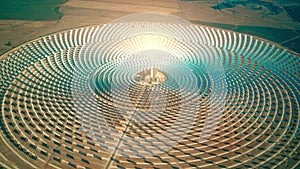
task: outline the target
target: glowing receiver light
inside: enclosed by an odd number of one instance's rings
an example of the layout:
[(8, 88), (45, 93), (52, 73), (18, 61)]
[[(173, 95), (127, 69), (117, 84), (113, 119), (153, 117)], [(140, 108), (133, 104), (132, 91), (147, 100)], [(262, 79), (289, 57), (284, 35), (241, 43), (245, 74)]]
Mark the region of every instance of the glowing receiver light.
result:
[(171, 37), (167, 37), (166, 35), (158, 34), (144, 33), (146, 34), (138, 35), (134, 36), (124, 40), (124, 41), (120, 42), (125, 44), (121, 44), (127, 47), (126, 49), (128, 53), (128, 51), (132, 51), (132, 53), (131, 54), (146, 50), (156, 50), (167, 51), (179, 57), (180, 57), (180, 54), (178, 54), (174, 53), (174, 47), (176, 50), (176, 46), (179, 47), (181, 43), (177, 40), (176, 39)]

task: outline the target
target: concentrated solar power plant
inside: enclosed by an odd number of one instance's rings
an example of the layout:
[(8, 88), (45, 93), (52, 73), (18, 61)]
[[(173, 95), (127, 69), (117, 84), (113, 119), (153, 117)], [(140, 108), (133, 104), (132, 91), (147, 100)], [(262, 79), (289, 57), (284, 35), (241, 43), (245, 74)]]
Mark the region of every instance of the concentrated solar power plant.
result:
[(25, 168), (295, 168), (299, 166), (300, 112), (299, 106), (300, 92), (300, 56), (273, 43), (248, 35), (205, 26), (196, 26), (183, 19), (171, 15), (148, 13), (142, 13), (128, 16), (104, 25), (92, 26), (69, 30), (44, 36), (26, 43), (8, 52), (1, 56), (1, 119), (0, 156), (8, 160), (0, 163), (3, 166)]

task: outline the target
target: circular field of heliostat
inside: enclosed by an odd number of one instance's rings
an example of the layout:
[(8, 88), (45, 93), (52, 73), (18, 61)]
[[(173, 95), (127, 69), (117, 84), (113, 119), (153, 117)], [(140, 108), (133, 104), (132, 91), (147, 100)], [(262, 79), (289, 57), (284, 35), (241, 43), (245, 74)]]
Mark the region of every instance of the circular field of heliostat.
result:
[(0, 56), (1, 74), (1, 88), (0, 93), (1, 105), (0, 166), (10, 168), (197, 168), (297, 168), (300, 160), (299, 148), (300, 144), (300, 56), (273, 43), (248, 35), (204, 26), (194, 25), (178, 17), (164, 14), (144, 13), (127, 16), (107, 24), (68, 30), (44, 36), (26, 43)]

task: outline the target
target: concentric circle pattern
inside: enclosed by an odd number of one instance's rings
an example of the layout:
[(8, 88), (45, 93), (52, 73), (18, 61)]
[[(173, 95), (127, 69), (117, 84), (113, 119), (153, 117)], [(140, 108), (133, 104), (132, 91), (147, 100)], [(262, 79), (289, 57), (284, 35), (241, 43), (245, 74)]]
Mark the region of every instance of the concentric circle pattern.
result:
[[(1, 88), (0, 92), (1, 104), (1, 157), (9, 159), (0, 163), (8, 166), (12, 164), (16, 167), (26, 166), (30, 168), (295, 168), (299, 165), (300, 115), (299, 103), (300, 99), (300, 56), (272, 43), (247, 35), (204, 26), (197, 26), (174, 16), (147, 13), (128, 16), (108, 24), (74, 29), (45, 36), (26, 43), (1, 56)], [(156, 78), (164, 78), (162, 83), (144, 85), (137, 80), (141, 78), (139, 72), (155, 69), (159, 74)]]

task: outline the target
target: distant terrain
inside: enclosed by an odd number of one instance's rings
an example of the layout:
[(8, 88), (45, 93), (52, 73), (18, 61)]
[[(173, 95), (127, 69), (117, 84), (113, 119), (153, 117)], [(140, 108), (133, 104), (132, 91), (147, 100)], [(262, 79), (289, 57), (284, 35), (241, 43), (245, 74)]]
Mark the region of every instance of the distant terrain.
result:
[(300, 6), (287, 6), (285, 7), (284, 8), (287, 13), (288, 13), (291, 18), (300, 23)]
[(213, 9), (217, 9), (219, 10), (229, 8), (233, 8), (237, 6), (237, 5), (241, 5), (246, 7), (252, 10), (258, 10), (263, 12), (265, 16), (270, 15), (274, 15), (279, 14), (282, 10), (280, 7), (275, 5), (271, 2), (267, 2), (260, 0), (227, 0), (214, 6), (212, 6)]
[[(232, 11), (233, 17), (237, 15), (242, 15), (244, 14), (235, 10), (239, 7), (243, 7), (246, 9), (259, 12), (261, 15), (261, 19), (268, 18), (275, 18), (276, 24), (280, 25), (281, 22), (276, 21), (276, 19), (279, 19), (281, 14), (285, 11), (291, 20), (298, 22), (298, 28), (297, 25), (294, 29), (282, 28), (278, 28), (262, 26), (245, 25), (241, 25), (221, 24), (215, 23), (216, 27), (225, 27), (223, 28), (228, 29), (235, 31), (249, 34), (261, 37), (272, 41), (280, 44), (296, 52), (300, 53), (300, 35), (299, 31), (300, 15), (300, 2), (286, 1), (276, 1), (254, 0), (225, 0), (212, 6), (210, 8), (221, 11), (223, 10)], [(210, 23), (211, 25), (214, 23)]]
[(35, 21), (52, 20), (56, 20), (61, 18), (62, 16), (59, 5), (64, 3), (68, 0), (3, 0), (2, 2), (1, 0), (0, 11), (0, 19), (3, 20), (31, 20)]

